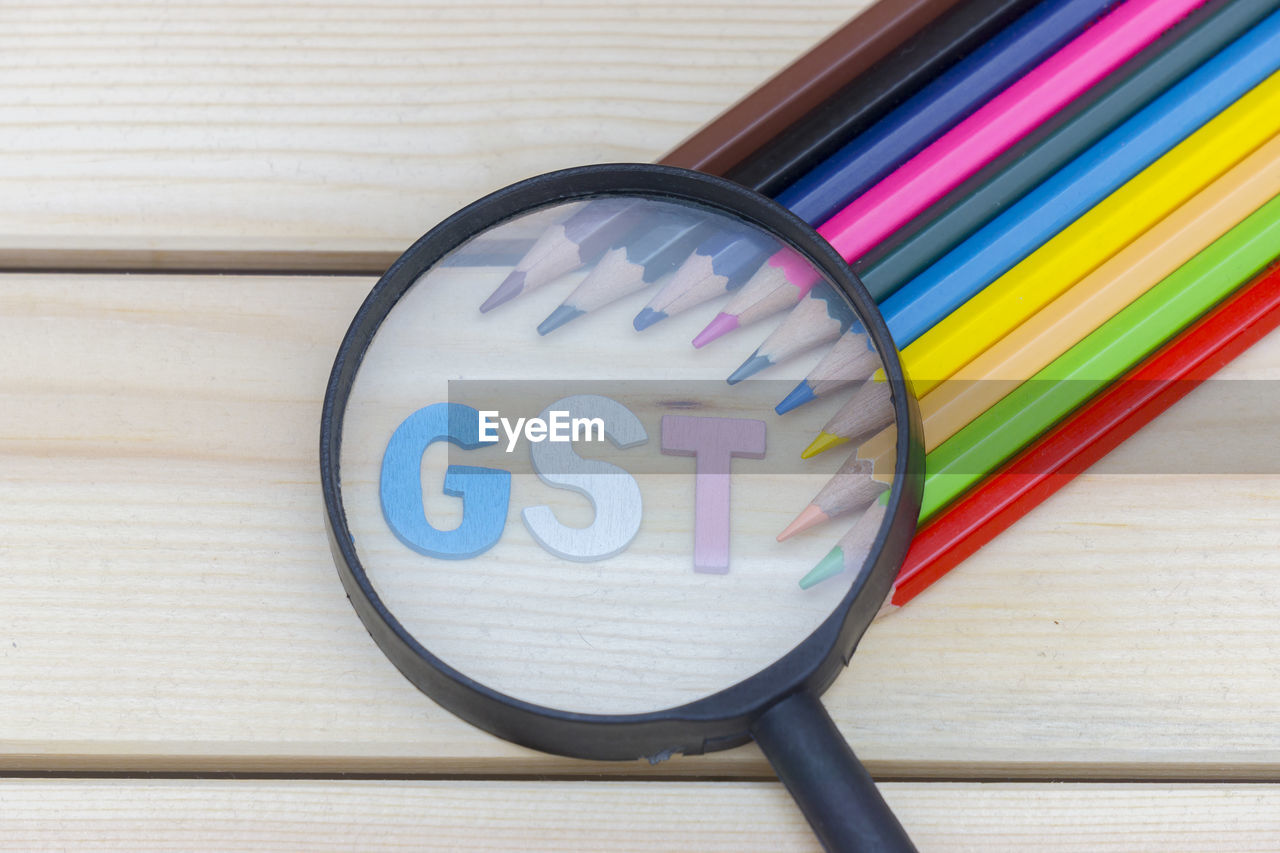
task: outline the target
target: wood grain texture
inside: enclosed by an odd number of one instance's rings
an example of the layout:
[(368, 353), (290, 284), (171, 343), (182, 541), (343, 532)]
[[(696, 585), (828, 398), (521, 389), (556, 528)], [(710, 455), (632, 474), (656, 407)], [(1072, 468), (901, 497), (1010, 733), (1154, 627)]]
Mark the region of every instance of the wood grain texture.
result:
[[(334, 348), (371, 280), (346, 278), (9, 275), (0, 280), (0, 542), (0, 767), (8, 769), (126, 769), (512, 773), (726, 774), (764, 779), (770, 771), (754, 747), (645, 766), (589, 764), (535, 754), (482, 734), (437, 708), (402, 679), (368, 639), (342, 594), (325, 543), (315, 457), (320, 397)], [(900, 778), (1275, 778), (1280, 760), (1272, 722), (1280, 712), (1273, 602), (1280, 597), (1280, 490), (1275, 476), (1093, 473), (1080, 478), (907, 608), (875, 625), (828, 698), (834, 717), (876, 775)], [(1218, 407), (1201, 407), (1197, 390), (1121, 453), (1160, 453), (1220, 425)], [(1280, 339), (1272, 337), (1227, 370), (1229, 378), (1280, 376)]]
[(0, 257), (0, 267), (380, 270), (409, 243), (446, 215), (490, 190), (544, 171), (592, 162), (653, 160), (867, 5), (869, 0), (744, 0), (513, 3), (508, 0), (388, 0), (376, 3), (279, 0), (264, 4), (209, 2), (182, 4), (129, 0), (104, 4), (30, 0), (0, 4)]
[[(778, 783), (407, 781), (7, 780), (0, 782), (0, 850), (61, 849), (155, 851), (181, 849), (221, 851), (582, 850), (816, 851), (818, 846)], [(890, 783), (880, 787), (922, 851), (1058, 851), (1076, 853), (1155, 851), (1272, 851), (1280, 826), (1280, 785), (1263, 785)]]

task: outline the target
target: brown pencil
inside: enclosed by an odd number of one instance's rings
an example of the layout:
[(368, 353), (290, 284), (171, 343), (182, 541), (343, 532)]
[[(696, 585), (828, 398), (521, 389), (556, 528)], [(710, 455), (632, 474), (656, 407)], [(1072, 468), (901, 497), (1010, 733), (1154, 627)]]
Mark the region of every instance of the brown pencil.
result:
[(880, 0), (728, 109), (666, 155), (658, 162), (722, 175), (743, 162), (750, 155), (897, 48), (940, 15), (957, 4), (960, 0)]

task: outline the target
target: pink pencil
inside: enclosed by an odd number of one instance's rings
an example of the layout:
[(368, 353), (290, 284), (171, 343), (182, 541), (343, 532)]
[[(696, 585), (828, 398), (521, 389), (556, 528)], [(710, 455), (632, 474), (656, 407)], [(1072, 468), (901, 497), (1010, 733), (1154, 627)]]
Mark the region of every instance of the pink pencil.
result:
[[(1207, 0), (1128, 0), (840, 211), (817, 229), (847, 261), (853, 262), (1118, 67)], [(693, 341), (699, 347), (734, 329), (796, 304), (814, 285), (810, 266), (792, 264), (782, 251), (770, 259)]]

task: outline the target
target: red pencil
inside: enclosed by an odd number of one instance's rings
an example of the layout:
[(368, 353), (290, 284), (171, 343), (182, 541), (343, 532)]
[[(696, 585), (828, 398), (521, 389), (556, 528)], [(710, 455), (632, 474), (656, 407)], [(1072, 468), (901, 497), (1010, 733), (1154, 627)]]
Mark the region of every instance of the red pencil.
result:
[(939, 517), (917, 532), (886, 609), (903, 605), (1092, 465), (1280, 324), (1280, 265), (1269, 269), (1165, 345), (1109, 389), (1045, 435)]

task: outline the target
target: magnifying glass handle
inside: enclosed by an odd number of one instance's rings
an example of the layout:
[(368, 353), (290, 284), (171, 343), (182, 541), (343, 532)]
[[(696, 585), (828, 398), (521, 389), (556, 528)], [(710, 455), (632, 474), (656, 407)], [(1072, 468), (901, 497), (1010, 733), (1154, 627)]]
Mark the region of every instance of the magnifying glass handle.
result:
[(832, 851), (916, 851), (915, 847), (892, 811), (816, 696), (809, 693), (796, 693), (773, 706), (752, 726), (752, 734), (783, 783), (793, 797), (824, 847)]

